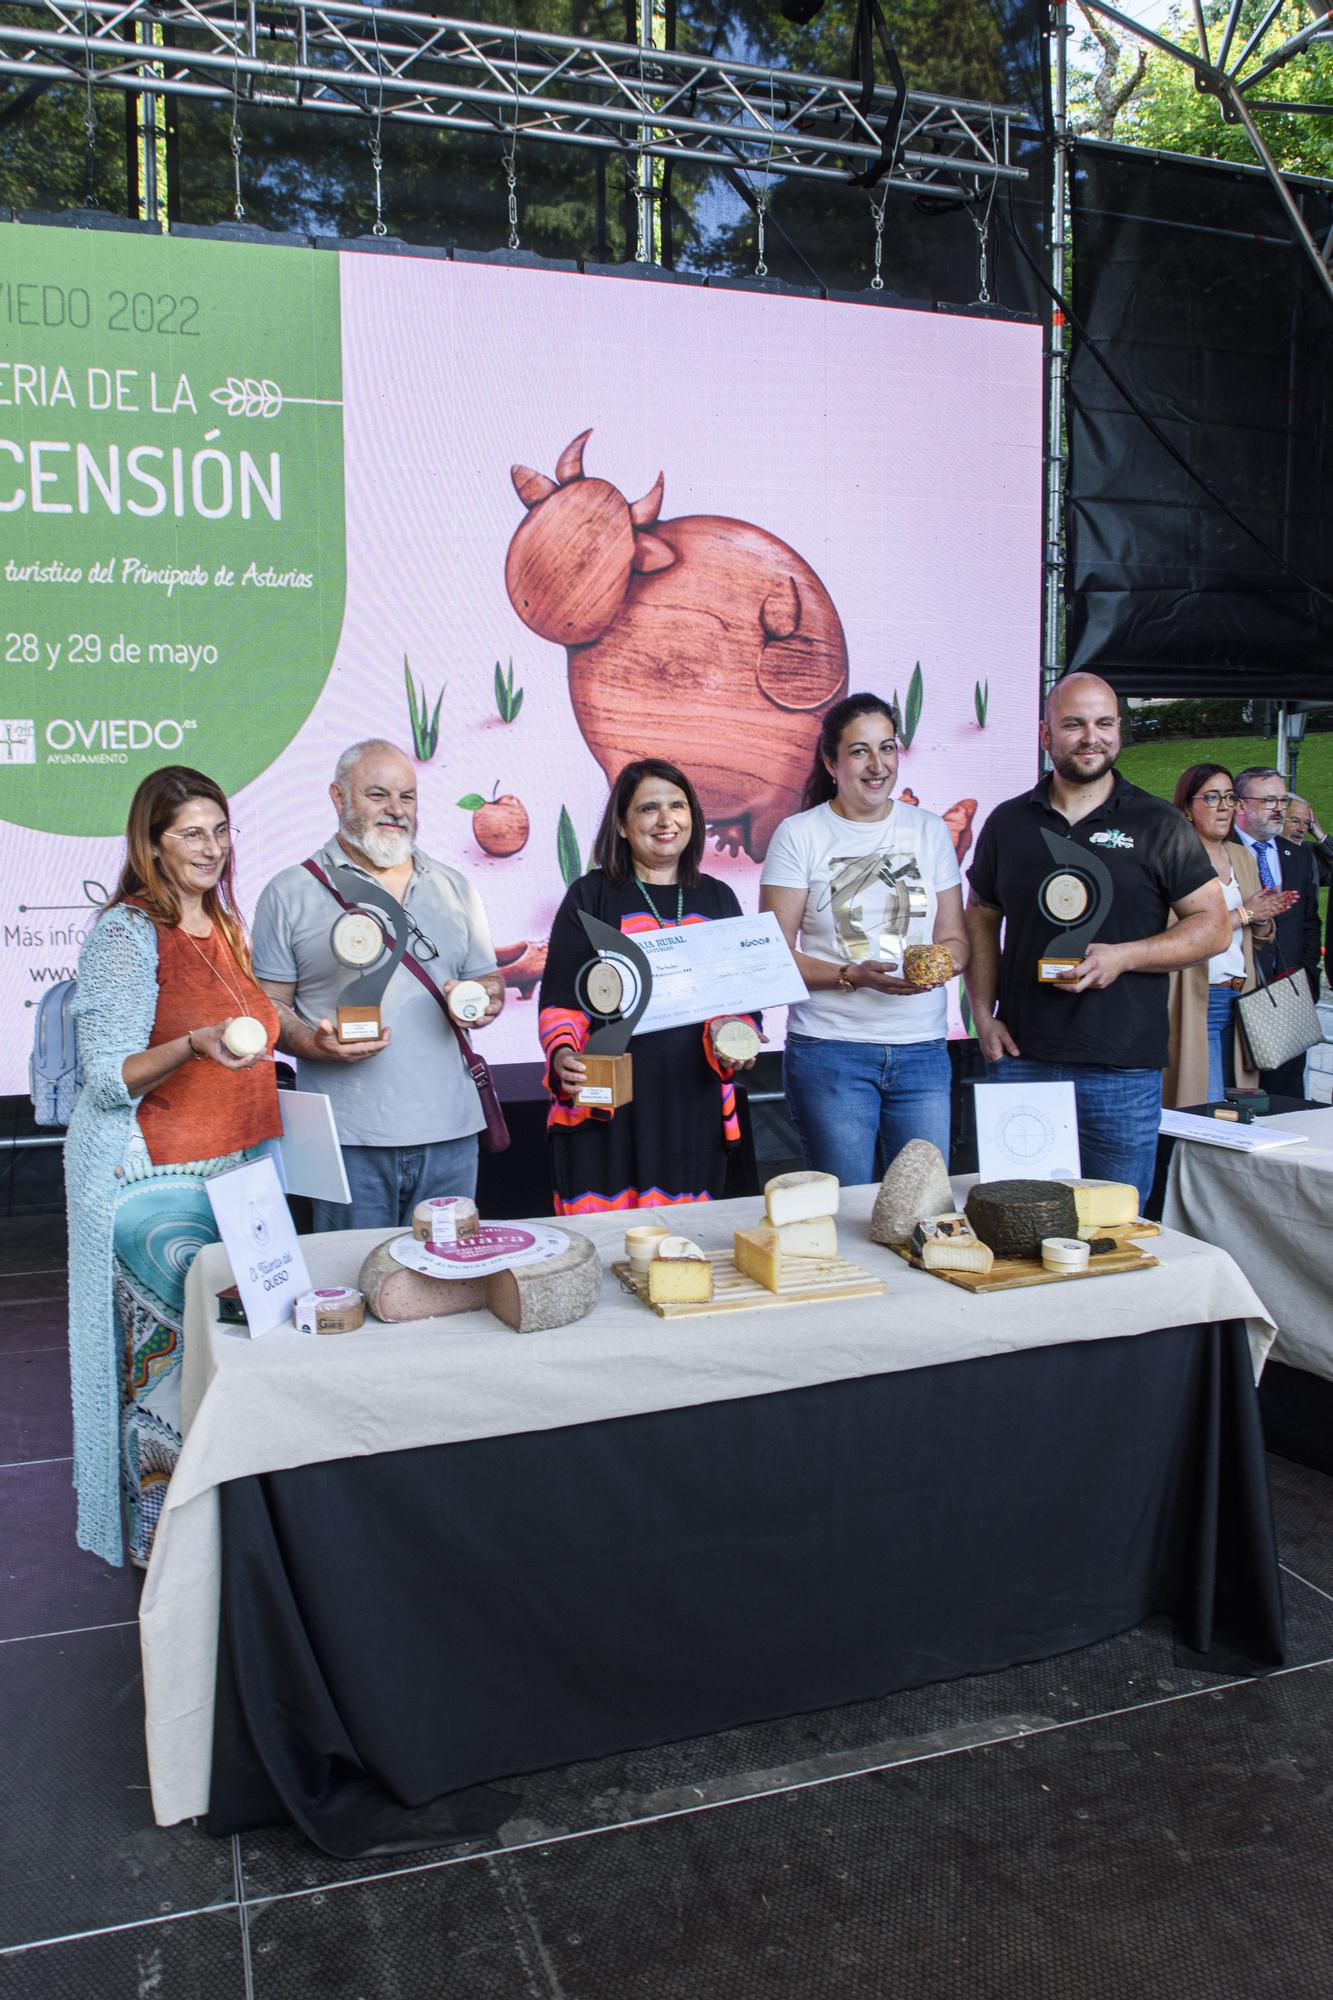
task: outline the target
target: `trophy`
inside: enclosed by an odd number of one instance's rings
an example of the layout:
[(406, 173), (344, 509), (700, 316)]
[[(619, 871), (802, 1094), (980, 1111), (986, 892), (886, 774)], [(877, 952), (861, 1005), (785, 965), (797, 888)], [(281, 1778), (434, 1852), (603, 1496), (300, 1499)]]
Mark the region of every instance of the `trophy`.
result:
[(1060, 928), (1038, 960), (1037, 978), (1041, 983), (1057, 983), (1071, 978), (1110, 911), (1114, 892), (1113, 877), (1099, 856), (1071, 839), (1042, 828), (1042, 836), (1055, 866), (1042, 882), (1037, 894), (1038, 907)]
[(343, 911), (333, 924), (329, 942), (336, 961), (361, 974), (344, 988), (336, 1009), (336, 1036), (341, 1044), (375, 1040), (382, 1035), (380, 1003), (388, 981), (404, 956), (409, 933), (406, 914), (399, 902), (377, 884), (352, 870), (337, 869), (332, 878), (347, 904), (376, 906), (374, 910), (356, 906)]
[(614, 1109), (632, 1100), (632, 1060), (627, 1051), (632, 1032), (648, 1006), (653, 979), (647, 954), (630, 937), (582, 911), (579, 918), (596, 956), (582, 967), (575, 980), (576, 997), (585, 1014), (601, 1023), (592, 1030), (581, 1058), (588, 1078), (575, 1097), (578, 1105)]

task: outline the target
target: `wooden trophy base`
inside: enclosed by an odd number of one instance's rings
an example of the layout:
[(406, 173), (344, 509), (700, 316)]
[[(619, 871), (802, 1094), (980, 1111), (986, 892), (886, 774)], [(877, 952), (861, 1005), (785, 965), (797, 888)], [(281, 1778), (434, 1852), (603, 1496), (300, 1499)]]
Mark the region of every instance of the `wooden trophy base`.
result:
[(585, 1053), (580, 1057), (587, 1073), (587, 1080), (577, 1093), (576, 1101), (579, 1106), (613, 1110), (632, 1101), (632, 1059), (629, 1053), (612, 1057)]
[(1037, 976), (1039, 983), (1065, 983), (1074, 977), (1081, 959), (1052, 958), (1048, 956), (1038, 959)]
[(378, 1006), (339, 1006), (336, 1010), (336, 1030), (338, 1042), (345, 1044), (351, 1044), (380, 1039), (382, 1032), (381, 1018)]

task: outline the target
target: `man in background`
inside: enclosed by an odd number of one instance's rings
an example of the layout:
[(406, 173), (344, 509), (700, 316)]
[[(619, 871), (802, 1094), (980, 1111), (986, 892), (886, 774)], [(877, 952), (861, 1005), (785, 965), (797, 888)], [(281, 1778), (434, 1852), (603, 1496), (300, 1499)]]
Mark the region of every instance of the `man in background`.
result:
[(456, 1038), (439, 1000), (407, 965), (414, 958), (435, 991), (445, 996), (459, 979), (478, 980), (491, 997), (480, 1027), (499, 1016), (505, 998), (487, 919), (477, 892), (458, 871), (426, 856), (417, 846), (417, 773), (405, 753), (378, 738), (353, 745), (339, 758), (329, 794), (338, 817), (337, 831), (313, 859), (351, 904), (357, 899), (335, 880), (340, 868), (379, 884), (403, 906), (409, 930), (407, 953), (395, 968), (380, 1002), (382, 1034), (372, 1041), (340, 1043), (334, 1025), (340, 994), (359, 974), (336, 959), (330, 937), (341, 907), (332, 892), (300, 864), (285, 869), (266, 886), (257, 905), (252, 944), (255, 974), (279, 1010), (282, 1050), (298, 1058), (300, 1087), (329, 1095), (352, 1197), (350, 1206), (318, 1200), (313, 1203), (316, 1230), (407, 1226), (417, 1202), (436, 1195), (475, 1195), (479, 1134), (486, 1121)]
[[(1256, 947), (1265, 978), (1278, 971), (1304, 969), (1314, 998), (1319, 996), (1321, 949), (1317, 875), (1312, 849), (1294, 844), (1281, 830), (1294, 802), (1280, 771), (1271, 767), (1246, 767), (1236, 774), (1237, 804), (1233, 838), (1248, 846), (1254, 856), (1262, 887), (1295, 891), (1299, 901), (1276, 918), (1276, 936), (1271, 946)], [(1303, 1053), (1274, 1070), (1260, 1072), (1262, 1086), (1272, 1094), (1303, 1098), (1305, 1061)]]
[(1333, 841), (1320, 826), (1312, 806), (1307, 800), (1297, 795), (1293, 795), (1282, 828), (1283, 837), (1297, 847), (1307, 847), (1313, 857), (1320, 886), (1327, 886), (1333, 878)]
[[(1059, 682), (1048, 697), (1039, 736), (1054, 769), (1031, 790), (996, 807), (984, 825), (971, 870), (967, 921), (971, 953), (965, 979), (978, 1038), (993, 1082), (1073, 1081), (1083, 1175), (1136, 1185), (1145, 1204), (1153, 1182), (1161, 1105), (1161, 1073), (1168, 1060), (1168, 971), (1225, 950), (1232, 931), (1220, 881), (1193, 827), (1171, 805), (1124, 780), (1114, 765), (1122, 739), (1117, 697), (1106, 681), (1076, 672)], [(1038, 977), (1038, 961), (1059, 947), (1060, 925), (1041, 904), (1058, 876), (1061, 920), (1075, 923), (1079, 894), (1091, 900), (1073, 859), (1062, 871), (1042, 835), (1047, 832), (1096, 856), (1112, 877), (1112, 898), (1103, 923), (1068, 977), (1048, 983)]]

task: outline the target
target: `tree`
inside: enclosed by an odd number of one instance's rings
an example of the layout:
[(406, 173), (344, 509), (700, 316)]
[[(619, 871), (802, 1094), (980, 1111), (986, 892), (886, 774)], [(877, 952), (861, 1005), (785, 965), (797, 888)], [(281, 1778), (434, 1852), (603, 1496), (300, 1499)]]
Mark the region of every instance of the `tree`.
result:
[[(1091, 16), (1088, 21), (1101, 50), (1102, 66), (1095, 74), (1083, 73), (1070, 90), (1076, 130), (1154, 149), (1253, 165), (1257, 156), (1242, 125), (1227, 122), (1216, 98), (1197, 89), (1193, 71), (1185, 64), (1154, 49), (1148, 51), (1137, 87), (1126, 94), (1116, 89), (1114, 109), (1107, 116), (1108, 41), (1117, 45), (1117, 63), (1125, 39)], [(1262, 110), (1263, 99), (1333, 105), (1333, 55), (1325, 44), (1313, 44), (1270, 77), (1247, 100), (1278, 165), (1291, 172), (1333, 179), (1333, 117)], [(1247, 72), (1311, 19), (1301, 0), (1287, 0), (1245, 67)], [(1177, 4), (1157, 32), (1192, 53), (1200, 53), (1193, 17)], [(1263, 0), (1244, 0), (1229, 59), (1234, 60), (1267, 11)], [(1229, 9), (1225, 0), (1205, 0), (1203, 13), (1214, 60), (1219, 50)], [(1117, 65), (1110, 64), (1109, 77), (1113, 82)]]

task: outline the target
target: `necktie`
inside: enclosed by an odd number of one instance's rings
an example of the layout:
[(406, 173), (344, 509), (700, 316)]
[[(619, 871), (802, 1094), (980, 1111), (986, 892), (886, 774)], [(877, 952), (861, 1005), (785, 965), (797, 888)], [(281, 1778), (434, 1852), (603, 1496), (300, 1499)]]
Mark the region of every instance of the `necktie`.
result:
[(1255, 851), (1261, 887), (1266, 890), (1274, 889), (1277, 885), (1269, 859), (1272, 842), (1256, 845)]

